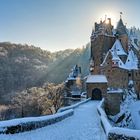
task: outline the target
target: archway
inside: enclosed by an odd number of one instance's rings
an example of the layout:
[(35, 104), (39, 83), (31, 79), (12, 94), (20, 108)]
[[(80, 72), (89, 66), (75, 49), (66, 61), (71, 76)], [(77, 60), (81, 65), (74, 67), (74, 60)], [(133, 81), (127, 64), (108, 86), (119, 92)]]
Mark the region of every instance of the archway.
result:
[(92, 95), (91, 99), (94, 100), (101, 100), (102, 98), (102, 93), (100, 89), (98, 88), (96, 88), (92, 90)]

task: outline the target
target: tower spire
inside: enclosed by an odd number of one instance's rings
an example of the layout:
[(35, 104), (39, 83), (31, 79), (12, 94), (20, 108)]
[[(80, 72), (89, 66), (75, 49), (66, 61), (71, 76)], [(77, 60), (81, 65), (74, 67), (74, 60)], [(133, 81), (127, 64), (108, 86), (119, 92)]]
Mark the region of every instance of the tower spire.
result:
[(105, 22), (107, 18), (107, 15), (105, 15)]

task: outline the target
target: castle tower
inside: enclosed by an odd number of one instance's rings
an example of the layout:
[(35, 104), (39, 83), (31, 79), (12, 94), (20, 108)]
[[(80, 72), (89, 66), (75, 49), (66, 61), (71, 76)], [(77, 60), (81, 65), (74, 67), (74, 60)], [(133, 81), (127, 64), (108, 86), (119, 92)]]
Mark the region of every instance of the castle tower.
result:
[(121, 16), (120, 15), (120, 19), (117, 25), (116, 32), (116, 36), (117, 34), (120, 41), (121, 42), (123, 47), (126, 52), (128, 51), (128, 35), (126, 27), (123, 23)]
[[(103, 20), (105, 21), (100, 21), (100, 23), (95, 23), (95, 29), (94, 34), (92, 30), (91, 40), (91, 57), (92, 63), (90, 69), (92, 73), (90, 74), (100, 74), (100, 66), (102, 63), (104, 59), (105, 55), (112, 46), (114, 44), (115, 38), (113, 35), (112, 31), (113, 27), (111, 24), (111, 20), (110, 18), (108, 19)], [(107, 24), (106, 21), (106, 20), (108, 20)], [(94, 64), (94, 69), (93, 67)]]

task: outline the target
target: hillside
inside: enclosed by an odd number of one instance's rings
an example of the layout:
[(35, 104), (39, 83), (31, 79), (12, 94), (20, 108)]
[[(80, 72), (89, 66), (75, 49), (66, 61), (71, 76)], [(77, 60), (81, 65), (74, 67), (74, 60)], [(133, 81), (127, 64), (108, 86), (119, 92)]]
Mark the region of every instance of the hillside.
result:
[(82, 70), (82, 74), (83, 76), (87, 75), (89, 71), (88, 70), (89, 61), (90, 55), (89, 57), (90, 53), (90, 48), (88, 43), (87, 46), (84, 48), (80, 49), (76, 49), (72, 51), (69, 51), (69, 54), (65, 53), (69, 50), (63, 52), (59, 52), (59, 54), (56, 58), (56, 60), (52, 63), (48, 65), (48, 68), (46, 74), (41, 80), (42, 81), (48, 80), (46, 81), (56, 83), (60, 83), (64, 81), (65, 81), (65, 80), (71, 71), (72, 67), (76, 64), (79, 64), (77, 65), (81, 66)]
[(87, 70), (89, 58), (89, 43), (86, 48), (78, 49), (74, 50), (70, 49), (53, 53), (46, 51), (42, 50), (39, 48), (32, 46), (18, 44), (14, 44), (7, 42), (3, 42), (5, 43), (0, 43), (0, 93), (1, 101), (0, 99), (1, 104), (3, 102), (3, 98), (10, 101), (10, 97), (15, 94), (15, 91), (19, 91), (35, 86), (39, 86), (43, 85), (43, 83), (47, 82), (60, 83), (64, 81), (68, 75), (72, 67), (76, 64), (78, 64), (83, 68), (82, 71), (84, 75), (88, 73), (88, 68)]
[(6, 93), (10, 93), (18, 90), (22, 90), (36, 85), (36, 82), (46, 70), (48, 66), (49, 63), (53, 61), (51, 53), (47, 51), (43, 51), (39, 48), (32, 46), (17, 44), (12, 44), (7, 42), (5, 43), (0, 43), (0, 95), (3, 96), (8, 94)]

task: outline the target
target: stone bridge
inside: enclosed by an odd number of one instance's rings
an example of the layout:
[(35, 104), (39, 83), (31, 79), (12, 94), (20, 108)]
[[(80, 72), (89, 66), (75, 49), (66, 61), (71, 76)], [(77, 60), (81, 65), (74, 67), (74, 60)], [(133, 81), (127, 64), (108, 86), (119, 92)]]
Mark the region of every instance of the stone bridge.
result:
[(97, 105), (100, 103), (97, 101), (90, 101), (86, 103), (85, 103), (74, 109), (74, 114), (71, 116), (61, 121), (51, 125), (49, 125), (45, 127), (23, 133), (11, 134), (5, 135), (7, 134), (1, 134), (0, 136), (0, 140), (106, 140), (106, 137), (104, 132), (101, 126), (100, 119), (99, 115), (97, 111)]

